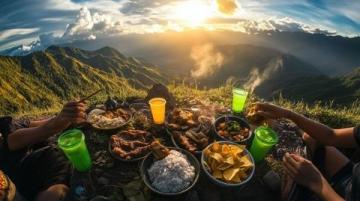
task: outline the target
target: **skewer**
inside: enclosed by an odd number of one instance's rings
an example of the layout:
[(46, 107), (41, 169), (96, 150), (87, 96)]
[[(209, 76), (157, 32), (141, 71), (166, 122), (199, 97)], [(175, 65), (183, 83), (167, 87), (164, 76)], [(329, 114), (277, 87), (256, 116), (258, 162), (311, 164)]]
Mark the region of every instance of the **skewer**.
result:
[(79, 103), (82, 102), (86, 101), (87, 100), (97, 94), (104, 89), (100, 89), (95, 92), (83, 98), (78, 101)]

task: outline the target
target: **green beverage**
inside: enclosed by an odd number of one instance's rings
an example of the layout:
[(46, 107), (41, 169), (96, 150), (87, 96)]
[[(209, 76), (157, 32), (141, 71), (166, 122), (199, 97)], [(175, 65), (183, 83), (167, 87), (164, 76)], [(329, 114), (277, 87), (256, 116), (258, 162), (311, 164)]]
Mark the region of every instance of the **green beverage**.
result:
[(72, 163), (76, 170), (80, 172), (85, 172), (91, 169), (92, 163), (88, 150), (85, 143), (85, 137), (82, 131), (77, 129), (73, 129), (65, 132), (58, 138), (58, 145), (63, 151), (67, 157)]
[(269, 150), (278, 142), (278, 137), (276, 132), (270, 128), (262, 126), (259, 126), (255, 131), (255, 136), (252, 143), (250, 150), (250, 151), (256, 163), (264, 159)]
[(233, 89), (233, 94), (232, 109), (234, 113), (241, 113), (243, 111), (245, 104), (247, 98), (248, 92), (242, 89), (236, 88)]

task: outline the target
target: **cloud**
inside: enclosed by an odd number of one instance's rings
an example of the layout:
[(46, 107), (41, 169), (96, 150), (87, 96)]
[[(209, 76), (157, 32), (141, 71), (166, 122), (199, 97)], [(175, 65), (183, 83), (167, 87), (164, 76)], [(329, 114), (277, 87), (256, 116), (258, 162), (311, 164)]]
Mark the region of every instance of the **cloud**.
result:
[(0, 40), (6, 40), (15, 35), (25, 35), (34, 33), (40, 30), (38, 29), (40, 28), (17, 28), (13, 29), (10, 29), (2, 31), (0, 31)]
[[(2, 0), (0, 4), (0, 49), (4, 50), (16, 46), (23, 50), (44, 48), (49, 44), (69, 43), (79, 40), (88, 40), (120, 34), (147, 33), (188, 30), (192, 28), (173, 15), (178, 6), (186, 2), (194, 2), (194, 0), (108, 0), (104, 1), (84, 0), (34, 0), (18, 1)], [(358, 36), (360, 32), (360, 11), (360, 3), (356, 1), (343, 2), (339, 1), (328, 1), (314, 2), (306, 0), (293, 1), (283, 0), (275, 0), (271, 1), (265, 0), (195, 0), (203, 3), (211, 2), (217, 5), (218, 12), (213, 12), (212, 18), (195, 28), (207, 30), (230, 30), (248, 33), (258, 33), (264, 31), (297, 31), (313, 33), (321, 33), (329, 35), (338, 34), (346, 36)], [(27, 44), (22, 46), (19, 44)]]
[(238, 4), (237, 6), (236, 0), (216, 0), (216, 5), (218, 10), (222, 13), (228, 15), (233, 15), (238, 8)]
[(195, 64), (195, 65), (191, 71), (191, 75), (192, 77), (197, 79), (201, 79), (205, 77), (213, 75), (218, 69), (220, 69), (223, 64), (224, 60), (224, 57), (222, 53), (216, 50), (212, 44), (203, 44), (205, 45), (197, 46), (193, 47), (191, 53), (190, 57), (194, 60)]
[(155, 1), (151, 0), (130, 0), (124, 4), (120, 10), (122, 13), (130, 15), (143, 15), (151, 13), (155, 8), (157, 8), (174, 3), (175, 2), (179, 2), (182, 0), (159, 0)]
[(237, 32), (238, 31), (251, 34), (267, 31), (291, 32), (300, 32), (315, 33), (319, 33), (329, 35), (335, 35), (337, 31), (324, 30), (316, 27), (312, 27), (309, 25), (296, 21), (291, 18), (287, 17), (283, 17), (285, 18), (273, 18), (258, 20), (240, 20), (236, 25), (234, 28)]
[[(80, 8), (80, 10), (74, 22), (67, 25), (65, 30), (62, 35), (56, 35), (53, 33), (47, 33), (39, 35), (38, 40), (34, 41), (29, 44), (25, 45), (24, 44), (16, 48), (11, 48), (10, 50), (6, 51), (8, 55), (24, 55), (36, 51), (46, 49), (48, 46), (53, 45), (68, 43), (75, 41), (93, 40), (100, 36), (110, 36), (120, 34), (123, 30), (121, 22), (113, 20), (110, 16), (96, 12), (92, 14), (87, 7)], [(20, 31), (20, 33), (30, 33), (36, 31), (36, 29), (25, 29), (21, 30), (8, 30), (0, 34), (0, 38), (9, 36), (11, 34), (15, 31)]]
[(66, 29), (62, 37), (64, 39), (70, 40), (89, 39), (96, 39), (96, 35), (107, 35), (118, 34), (123, 31), (122, 24), (120, 21), (113, 21), (111, 17), (107, 15), (96, 12), (93, 14), (86, 8), (88, 7), (84, 7), (80, 9), (80, 10), (74, 23), (68, 24)]

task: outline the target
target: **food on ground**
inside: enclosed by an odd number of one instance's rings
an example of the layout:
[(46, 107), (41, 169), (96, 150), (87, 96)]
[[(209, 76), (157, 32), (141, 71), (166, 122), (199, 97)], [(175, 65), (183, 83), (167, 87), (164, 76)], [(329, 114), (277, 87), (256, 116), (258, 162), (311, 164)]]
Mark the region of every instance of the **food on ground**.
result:
[(256, 107), (255, 103), (254, 105), (250, 106), (247, 111), (246, 117), (252, 124), (256, 124), (257, 125), (262, 124), (265, 120), (265, 118), (257, 113)]
[(227, 183), (234, 184), (239, 183), (247, 179), (250, 175), (251, 170), (255, 167), (251, 160), (242, 147), (238, 145), (228, 144), (221, 144), (216, 142), (210, 147), (204, 150), (204, 161), (208, 171), (215, 178)]
[(199, 125), (198, 127), (190, 129), (184, 132), (180, 131), (173, 131), (173, 135), (176, 141), (187, 150), (191, 152), (193, 152), (204, 149), (209, 143), (210, 139), (208, 135), (209, 131), (209, 128), (205, 126)]
[(156, 160), (160, 160), (164, 158), (168, 155), (169, 155), (170, 151), (170, 150), (158, 142), (159, 141), (155, 141), (153, 142), (152, 142), (151, 146), (151, 150)]
[(129, 120), (131, 116), (130, 112), (124, 109), (120, 108), (116, 109), (118, 110), (111, 111), (107, 111), (99, 109), (95, 109), (90, 112), (88, 116), (88, 122), (92, 124), (94, 127), (102, 129), (112, 129), (117, 128), (121, 126)]
[(184, 131), (189, 129), (198, 125), (197, 118), (191, 111), (183, 109), (175, 108), (170, 114), (168, 120), (168, 125), (169, 129), (174, 130), (180, 130)]
[(212, 121), (212, 118), (204, 115), (198, 115), (202, 112), (198, 112), (190, 110), (175, 108), (169, 116), (168, 121), (168, 127), (172, 132), (173, 136), (178, 145), (193, 153), (200, 150), (204, 149), (210, 142), (210, 138), (209, 134)]
[(216, 129), (218, 134), (223, 137), (230, 140), (235, 141), (240, 141), (244, 140), (248, 138), (250, 134), (250, 129), (241, 125), (239, 122), (232, 120), (226, 120), (226, 118), (225, 117), (225, 121), (218, 124), (217, 128)]
[(133, 125), (136, 129), (147, 130), (151, 127), (152, 122), (151, 118), (151, 114), (149, 110), (143, 109), (135, 112), (134, 111), (133, 118)]
[(165, 193), (176, 193), (184, 190), (191, 185), (195, 178), (195, 169), (187, 159), (186, 155), (174, 150), (171, 150), (166, 157), (160, 160), (154, 162), (148, 170), (149, 178), (153, 187), (159, 191)]
[(123, 131), (115, 135), (112, 135), (110, 139), (111, 141), (111, 146), (112, 152), (121, 158), (126, 159), (124, 160), (129, 160), (145, 156), (150, 150), (151, 143), (153, 139), (150, 133), (146, 131), (138, 130), (129, 130), (127, 131)]

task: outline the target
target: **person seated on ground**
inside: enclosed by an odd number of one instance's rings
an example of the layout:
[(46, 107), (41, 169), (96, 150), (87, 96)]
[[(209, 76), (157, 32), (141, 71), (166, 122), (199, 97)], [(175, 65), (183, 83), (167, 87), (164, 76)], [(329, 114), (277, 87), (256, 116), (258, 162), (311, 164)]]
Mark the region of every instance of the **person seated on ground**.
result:
[[(304, 131), (303, 139), (308, 146), (312, 155), (312, 161), (295, 154), (290, 153), (286, 153), (283, 160), (284, 169), (289, 176), (297, 183), (313, 192), (318, 199), (329, 201), (337, 200), (352, 200), (350, 201), (360, 200), (360, 168), (359, 164), (354, 164), (345, 156), (334, 147), (353, 148), (360, 146), (360, 126), (350, 128), (334, 129), (289, 110), (267, 103), (255, 103), (256, 114), (272, 119), (285, 118), (294, 122), (298, 127)], [(305, 200), (311, 200), (309, 197)]]
[(15, 120), (8, 116), (4, 117), (0, 117), (0, 168), (14, 183), (18, 191), (23, 196), (28, 200), (46, 201), (61, 200), (66, 195), (71, 174), (71, 166), (61, 151), (58, 150), (55, 146), (51, 146), (46, 142), (48, 138), (62, 132), (73, 124), (77, 124), (84, 121), (85, 117), (85, 104), (73, 101), (65, 104), (61, 112), (53, 118), (40, 121), (23, 121)]

